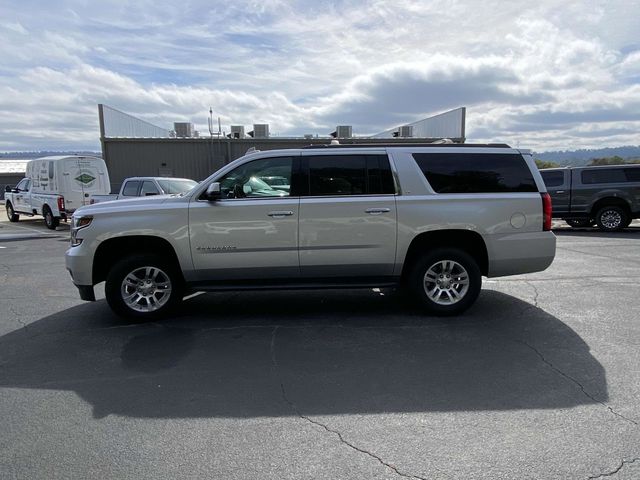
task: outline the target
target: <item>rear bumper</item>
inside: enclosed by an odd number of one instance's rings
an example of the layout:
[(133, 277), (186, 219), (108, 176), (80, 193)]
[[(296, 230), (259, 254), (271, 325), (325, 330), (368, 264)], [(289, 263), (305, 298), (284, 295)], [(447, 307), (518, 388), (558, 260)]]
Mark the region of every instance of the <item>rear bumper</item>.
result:
[(487, 239), (487, 248), (489, 256), (489, 268), (488, 277), (515, 275), (542, 271), (550, 266), (554, 259), (556, 250), (556, 237), (551, 231), (490, 235)]

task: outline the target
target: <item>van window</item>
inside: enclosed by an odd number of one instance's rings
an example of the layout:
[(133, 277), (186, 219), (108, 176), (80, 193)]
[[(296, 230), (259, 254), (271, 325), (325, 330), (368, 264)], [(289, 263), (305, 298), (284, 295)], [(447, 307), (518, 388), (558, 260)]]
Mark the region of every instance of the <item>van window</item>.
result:
[(542, 171), (540, 172), (546, 186), (549, 187), (555, 187), (560, 186), (564, 184), (564, 172), (560, 171)]
[(137, 180), (134, 180), (126, 182), (122, 192), (122, 196), (137, 196), (140, 183), (141, 182)]
[(581, 178), (583, 184), (619, 183), (628, 181), (622, 168), (610, 168), (608, 169), (600, 169), (586, 170), (582, 171)]
[(461, 153), (415, 153), (413, 157), (433, 189), (438, 193), (487, 193), (510, 192), (537, 192), (538, 190), (531, 172), (523, 157), (517, 154)]

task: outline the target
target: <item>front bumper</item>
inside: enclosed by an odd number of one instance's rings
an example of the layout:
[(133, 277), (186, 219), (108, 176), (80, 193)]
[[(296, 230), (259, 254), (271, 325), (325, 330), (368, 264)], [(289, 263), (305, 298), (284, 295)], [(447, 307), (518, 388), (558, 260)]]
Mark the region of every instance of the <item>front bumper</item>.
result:
[(95, 295), (93, 290), (92, 269), (93, 257), (87, 254), (85, 248), (82, 245), (69, 248), (65, 254), (65, 265), (72, 278), (73, 283), (78, 289), (82, 300), (95, 301)]

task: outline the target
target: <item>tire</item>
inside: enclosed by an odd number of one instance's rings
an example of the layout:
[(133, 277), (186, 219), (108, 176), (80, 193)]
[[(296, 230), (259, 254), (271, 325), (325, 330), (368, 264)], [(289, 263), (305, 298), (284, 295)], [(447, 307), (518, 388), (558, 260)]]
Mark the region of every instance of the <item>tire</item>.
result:
[(590, 219), (565, 219), (566, 223), (573, 228), (582, 228), (591, 227), (592, 223)]
[(53, 216), (51, 209), (46, 205), (43, 208), (43, 214), (45, 222), (45, 224), (49, 230), (54, 230), (58, 227), (59, 223), (59, 218)]
[[(429, 253), (420, 258), (412, 269), (408, 279), (411, 291), (428, 313), (440, 316), (451, 316), (460, 314), (469, 308), (476, 300), (481, 290), (482, 276), (478, 265), (474, 258), (463, 250), (452, 248), (440, 248)], [(454, 279), (464, 280), (465, 274), (467, 283), (456, 283)], [(456, 298), (459, 294), (460, 298)]]
[(105, 293), (107, 302), (114, 312), (122, 317), (139, 320), (149, 320), (164, 316), (181, 301), (183, 290), (183, 281), (178, 269), (169, 262), (156, 255), (142, 254), (133, 254), (117, 262), (107, 275), (105, 286)]
[(10, 222), (18, 222), (19, 220), (19, 216), (15, 211), (12, 206), (11, 202), (6, 202), (6, 208), (7, 216)]
[(600, 230), (607, 232), (618, 231), (625, 227), (628, 217), (628, 216), (624, 209), (618, 206), (608, 206), (600, 209), (596, 215), (596, 223)]

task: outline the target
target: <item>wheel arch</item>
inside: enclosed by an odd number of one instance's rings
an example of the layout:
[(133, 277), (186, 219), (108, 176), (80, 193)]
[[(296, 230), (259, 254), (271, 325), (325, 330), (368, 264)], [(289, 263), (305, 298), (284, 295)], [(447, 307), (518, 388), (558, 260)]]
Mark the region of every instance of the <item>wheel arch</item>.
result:
[(97, 284), (106, 279), (110, 266), (112, 266), (126, 255), (141, 254), (152, 254), (157, 255), (171, 262), (175, 269), (184, 280), (178, 257), (174, 248), (169, 241), (159, 236), (143, 235), (134, 235), (130, 236), (121, 236), (108, 239), (100, 243), (96, 250), (93, 260), (92, 277), (93, 284)]
[(410, 244), (404, 259), (401, 277), (405, 281), (416, 259), (427, 251), (437, 248), (458, 248), (470, 254), (477, 262), (482, 275), (488, 275), (488, 253), (485, 241), (479, 233), (470, 230), (454, 229), (449, 230), (440, 230), (425, 232), (418, 235), (414, 238)]
[(627, 215), (631, 215), (631, 207), (629, 202), (625, 199), (621, 197), (613, 196), (608, 196), (600, 199), (595, 202), (592, 206), (590, 214), (592, 218), (596, 215), (601, 208), (611, 206), (616, 206), (620, 207), (624, 209)]

